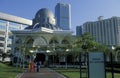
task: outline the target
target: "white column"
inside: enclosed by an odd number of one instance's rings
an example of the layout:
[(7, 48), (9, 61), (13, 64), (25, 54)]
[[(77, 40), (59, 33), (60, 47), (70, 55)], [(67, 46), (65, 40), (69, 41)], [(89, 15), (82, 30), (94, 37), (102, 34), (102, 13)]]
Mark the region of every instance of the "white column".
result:
[(45, 54), (46, 58), (45, 56), (45, 61), (48, 61), (48, 56), (49, 55)]
[[(13, 35), (12, 43), (11, 50), (12, 55), (13, 55), (14, 55), (14, 48), (15, 44), (14, 46), (15, 39), (15, 35)], [(11, 58), (12, 63), (13, 61), (14, 57), (12, 56)]]
[(9, 21), (7, 21), (6, 25), (5, 38), (4, 48), (4, 52), (7, 53), (7, 44), (8, 40), (7, 42), (8, 38), (9, 26)]
[(20, 24), (20, 28), (18, 29), (22, 30), (22, 24)]

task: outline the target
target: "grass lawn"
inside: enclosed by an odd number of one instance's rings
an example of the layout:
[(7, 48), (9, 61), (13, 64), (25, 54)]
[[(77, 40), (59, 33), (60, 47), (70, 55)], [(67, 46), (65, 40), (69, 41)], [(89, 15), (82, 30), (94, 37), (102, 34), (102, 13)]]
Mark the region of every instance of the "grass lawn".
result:
[(17, 75), (18, 74), (22, 72), (23, 70), (20, 68), (18, 68), (10, 66), (0, 63), (0, 78), (15, 78)]
[[(69, 68), (68, 69), (62, 68), (55, 68), (52, 70), (54, 70), (64, 75), (68, 78), (80, 78), (80, 74), (79, 69), (75, 69)], [(115, 77), (113, 78), (120, 78), (120, 73), (115, 73)], [(111, 73), (107, 73), (107, 77), (105, 78), (112, 78), (111, 75)], [(87, 74), (83, 73), (84, 76)]]

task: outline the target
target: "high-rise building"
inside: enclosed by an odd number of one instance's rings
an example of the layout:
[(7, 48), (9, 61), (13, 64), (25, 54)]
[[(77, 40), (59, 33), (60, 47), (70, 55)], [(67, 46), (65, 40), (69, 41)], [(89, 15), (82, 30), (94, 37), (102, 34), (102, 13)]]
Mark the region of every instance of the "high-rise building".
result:
[(70, 30), (71, 28), (71, 5), (70, 4), (58, 3), (55, 8), (55, 17), (57, 22), (57, 26), (58, 26), (64, 30)]
[(120, 45), (120, 17), (114, 17), (106, 19), (103, 19), (103, 17), (101, 15), (98, 19), (98, 21), (91, 22), (87, 22), (83, 24), (83, 28), (84, 32), (88, 32), (96, 39), (94, 40), (100, 43), (104, 44), (110, 47), (115, 46), (116, 46)]
[[(2, 61), (2, 57), (1, 56), (3, 56), (3, 54), (7, 54), (11, 52), (12, 37), (11, 29), (12, 30), (21, 30), (25, 28), (27, 26), (32, 24), (32, 21), (30, 20), (15, 16), (3, 13), (0, 12), (0, 56), (0, 61)], [(8, 60), (7, 58), (6, 62)]]
[(78, 36), (82, 34), (83, 32), (82, 26), (76, 26), (76, 36)]

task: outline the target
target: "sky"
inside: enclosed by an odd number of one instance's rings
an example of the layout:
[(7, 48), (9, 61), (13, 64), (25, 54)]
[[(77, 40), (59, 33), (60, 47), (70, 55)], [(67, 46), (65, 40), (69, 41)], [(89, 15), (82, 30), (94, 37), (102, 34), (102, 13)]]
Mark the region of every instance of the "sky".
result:
[(0, 12), (1, 12), (17, 16), (25, 18), (30, 19), (32, 20), (34, 17), (37, 11), (42, 8), (46, 8), (50, 9), (53, 13), (55, 12), (55, 8), (56, 4), (60, 2), (63, 3), (67, 3), (71, 4), (71, 26), (72, 30), (74, 33), (75, 35), (76, 26), (82, 25), (84, 23), (88, 21), (97, 21), (99, 16), (104, 16), (104, 19), (111, 18), (112, 16), (116, 16), (120, 17), (120, 0), (0, 0)]

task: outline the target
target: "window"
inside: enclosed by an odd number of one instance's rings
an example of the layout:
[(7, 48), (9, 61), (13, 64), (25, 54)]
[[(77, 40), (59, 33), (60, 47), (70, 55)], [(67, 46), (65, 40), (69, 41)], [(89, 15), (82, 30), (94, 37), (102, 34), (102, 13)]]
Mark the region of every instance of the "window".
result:
[(0, 30), (6, 30), (6, 26), (4, 26), (0, 24)]
[(2, 43), (0, 43), (0, 47), (3, 47), (5, 45)]
[(4, 41), (6, 39), (4, 37), (0, 37), (0, 41)]

